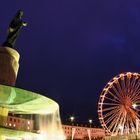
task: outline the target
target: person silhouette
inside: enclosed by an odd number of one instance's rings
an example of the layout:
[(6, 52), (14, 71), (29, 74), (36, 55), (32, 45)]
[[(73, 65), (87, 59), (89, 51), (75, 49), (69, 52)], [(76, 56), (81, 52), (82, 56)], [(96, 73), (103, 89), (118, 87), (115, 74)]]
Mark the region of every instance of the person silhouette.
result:
[(18, 10), (18, 11), (12, 20), (9, 26), (8, 31), (8, 35), (5, 42), (2, 44), (4, 47), (9, 47), (13, 48), (15, 44), (17, 37), (18, 36), (20, 31), (23, 26), (27, 26), (27, 22), (22, 21), (21, 17), (23, 16), (23, 11), (22, 10)]

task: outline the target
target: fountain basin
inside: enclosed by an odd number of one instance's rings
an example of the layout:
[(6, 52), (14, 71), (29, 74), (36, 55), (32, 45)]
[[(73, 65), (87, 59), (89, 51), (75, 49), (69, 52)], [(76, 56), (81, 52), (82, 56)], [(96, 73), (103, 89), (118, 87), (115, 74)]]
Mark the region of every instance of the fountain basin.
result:
[[(6, 137), (11, 137), (11, 135), (17, 138), (21, 137), (26, 140), (28, 135), (28, 140), (32, 140), (36, 139), (43, 140), (64, 140), (63, 129), (62, 131), (61, 121), (59, 113), (59, 105), (54, 101), (53, 100), (39, 94), (33, 92), (18, 88), (9, 86), (1, 85), (0, 86), (0, 110), (2, 110), (0, 114), (0, 119), (3, 123), (1, 124), (0, 132), (0, 140), (6, 140)], [(23, 115), (28, 117), (28, 115), (39, 115), (38, 120), (33, 120), (34, 123), (39, 123), (38, 129), (39, 134), (37, 133), (33, 133), (36, 132), (32, 129), (30, 133), (25, 131), (13, 130), (8, 128), (4, 128), (2, 127), (7, 127), (7, 123), (8, 113), (10, 113), (18, 115), (22, 114)], [(1, 137), (5, 137), (4, 139), (2, 138)]]

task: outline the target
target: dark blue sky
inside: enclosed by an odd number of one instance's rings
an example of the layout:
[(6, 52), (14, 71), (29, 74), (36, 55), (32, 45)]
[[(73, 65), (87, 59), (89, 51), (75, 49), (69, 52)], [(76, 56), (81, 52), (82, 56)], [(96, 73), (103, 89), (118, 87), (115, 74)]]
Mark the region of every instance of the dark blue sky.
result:
[(86, 122), (89, 117), (95, 120), (97, 119), (97, 103), (101, 92), (103, 88), (111, 78), (120, 73), (129, 71), (134, 72), (140, 72), (140, 64), (139, 60), (140, 48), (140, 0), (115, 0), (117, 1), (109, 0), (39, 0), (31, 0), (27, 1), (23, 0), (4, 0), (0, 6), (0, 40), (1, 44), (5, 40), (7, 27), (18, 9), (22, 9), (24, 12), (23, 20), (28, 21), (28, 26), (23, 29), (16, 43), (15, 47), (21, 54), (19, 73), (16, 86), (29, 90), (34, 91), (47, 96), (53, 99), (59, 103), (61, 112), (61, 116), (64, 122), (72, 113), (77, 117), (77, 121)]

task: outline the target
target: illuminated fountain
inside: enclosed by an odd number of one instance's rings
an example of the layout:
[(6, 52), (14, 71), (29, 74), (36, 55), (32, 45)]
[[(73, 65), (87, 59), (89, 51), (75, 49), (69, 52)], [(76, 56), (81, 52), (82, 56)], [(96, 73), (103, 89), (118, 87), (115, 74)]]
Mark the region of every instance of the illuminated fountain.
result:
[[(10, 46), (8, 41), (6, 41), (0, 48), (0, 140), (64, 140), (64, 138), (59, 112), (59, 105), (54, 101), (46, 97), (36, 93), (21, 89), (14, 87), (15, 85), (18, 71), (19, 65), (18, 61), (20, 56), (18, 52)], [(35, 126), (33, 129), (29, 131), (25, 130), (26, 131), (18, 129), (19, 130), (14, 129), (9, 129), (7, 121), (10, 114), (14, 114), (16, 116), (23, 115), (25, 118), (32, 119), (33, 123), (38, 125), (36, 129)], [(29, 118), (29, 116), (38, 116), (34, 118)], [(13, 33), (15, 40), (15, 32), (14, 35)], [(15, 41), (12, 40), (14, 44)]]
[(72, 128), (72, 136), (71, 140), (74, 140), (74, 136), (75, 134), (76, 128)]
[(87, 133), (88, 133), (89, 140), (91, 140), (91, 133), (90, 129), (87, 129)]

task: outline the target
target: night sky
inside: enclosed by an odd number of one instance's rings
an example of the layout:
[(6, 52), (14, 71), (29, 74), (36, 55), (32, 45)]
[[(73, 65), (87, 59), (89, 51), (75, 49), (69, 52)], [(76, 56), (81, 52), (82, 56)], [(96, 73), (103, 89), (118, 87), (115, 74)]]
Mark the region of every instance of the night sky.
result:
[(21, 56), (19, 73), (16, 86), (25, 89), (39, 93), (55, 100), (60, 106), (61, 118), (64, 123), (70, 115), (75, 115), (77, 123), (78, 122), (86, 123), (90, 117), (96, 122), (97, 120), (97, 105), (100, 93), (109, 80), (120, 73), (129, 71), (134, 72), (140, 72), (140, 14), (140, 0), (3, 0), (0, 5), (0, 42), (3, 43), (6, 37), (6, 31), (11, 20), (17, 11), (21, 8), (24, 12), (23, 20), (28, 22), (28, 26), (23, 28), (17, 40), (15, 47), (19, 52)]

